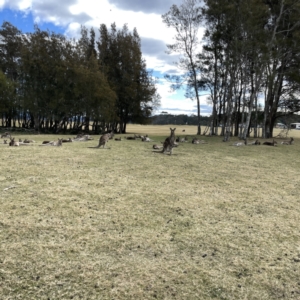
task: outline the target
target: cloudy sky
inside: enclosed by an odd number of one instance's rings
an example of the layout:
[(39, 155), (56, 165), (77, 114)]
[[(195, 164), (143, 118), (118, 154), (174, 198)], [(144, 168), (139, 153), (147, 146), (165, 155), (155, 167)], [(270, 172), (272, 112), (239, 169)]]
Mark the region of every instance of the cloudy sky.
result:
[[(173, 62), (177, 60), (176, 56), (165, 54), (167, 49), (166, 44), (172, 44), (175, 33), (172, 29), (166, 27), (162, 20), (161, 15), (167, 13), (173, 4), (180, 5), (183, 0), (97, 0), (0, 0), (0, 16), (1, 26), (4, 21), (8, 21), (24, 33), (33, 31), (34, 23), (37, 23), (42, 30), (49, 30), (66, 35), (71, 38), (75, 38), (79, 36), (80, 26), (94, 27), (95, 31), (104, 23), (109, 27), (114, 21), (119, 28), (127, 24), (130, 30), (136, 28), (141, 38), (143, 56), (146, 60), (148, 69), (152, 70), (154, 75), (159, 78), (158, 91), (162, 98), (159, 111), (167, 111), (168, 113), (175, 114), (183, 113), (188, 114), (196, 113), (196, 102), (184, 98), (184, 91), (170, 92), (170, 87), (168, 82), (164, 78), (164, 74), (173, 74), (177, 72)], [(206, 103), (206, 96), (201, 96), (201, 114), (206, 115), (211, 113), (211, 109)]]

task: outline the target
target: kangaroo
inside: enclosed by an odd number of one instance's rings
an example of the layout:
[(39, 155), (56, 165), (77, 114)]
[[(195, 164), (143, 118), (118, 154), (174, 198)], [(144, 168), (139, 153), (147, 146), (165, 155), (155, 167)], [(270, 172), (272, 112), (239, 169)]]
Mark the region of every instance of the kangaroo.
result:
[(149, 137), (146, 136), (142, 138), (142, 141), (145, 142), (150, 142), (151, 141)]
[(122, 140), (121, 136), (120, 138), (115, 138), (115, 141), (121, 141)]
[(35, 143), (35, 141), (34, 140), (24, 139), (23, 143)]
[(74, 141), (70, 138), (66, 139), (64, 139), (63, 138), (62, 143), (70, 142), (72, 142)]
[(38, 146), (42, 146), (62, 146), (62, 140), (64, 139), (58, 139), (58, 141), (51, 141), (47, 143), (42, 142), (44, 143), (43, 144)]
[(254, 140), (256, 141), (247, 141), (247, 145), (260, 145), (260, 141), (258, 140)]
[(153, 147), (153, 149), (160, 149), (164, 146), (160, 146), (156, 144), (154, 144)]
[(5, 132), (5, 133), (1, 135), (1, 138), (7, 138), (5, 137), (10, 138), (11, 138), (11, 134), (9, 132)]
[(281, 142), (281, 144), (286, 145), (292, 145), (294, 142), (293, 136), (292, 138), (291, 136), (290, 140), (285, 140)]
[(270, 142), (266, 141), (262, 144), (264, 145), (271, 146), (277, 146), (277, 142), (273, 139), (273, 142)]
[(198, 138), (193, 138), (192, 143), (195, 144), (207, 144), (207, 142), (203, 140), (199, 140)]
[(239, 146), (237, 147), (247, 145), (247, 140), (246, 139), (242, 141), (238, 141), (232, 144), (234, 146)]
[(5, 141), (2, 143), (7, 144), (7, 140), (3, 140)]
[(163, 144), (163, 148), (162, 153), (169, 152), (171, 156), (172, 154), (172, 150), (174, 146), (175, 138), (176, 140), (175, 133), (176, 128), (172, 129), (171, 127), (170, 130), (170, 136), (167, 138), (165, 140)]
[(112, 133), (109, 133), (105, 134), (100, 137), (98, 146), (95, 148), (101, 148), (99, 147), (103, 146), (103, 148), (105, 148), (107, 143), (108, 142), (110, 138)]
[(79, 134), (72, 140), (75, 141), (84, 141), (93, 140), (93, 138), (88, 135)]
[(15, 141), (15, 138), (10, 138), (9, 146), (19, 146), (19, 142)]

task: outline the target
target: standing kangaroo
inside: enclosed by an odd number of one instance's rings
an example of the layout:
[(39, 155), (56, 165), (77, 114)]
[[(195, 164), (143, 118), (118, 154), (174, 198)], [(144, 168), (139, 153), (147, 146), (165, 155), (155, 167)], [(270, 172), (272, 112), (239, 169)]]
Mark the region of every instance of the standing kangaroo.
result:
[(174, 146), (175, 138), (176, 140), (175, 133), (176, 128), (172, 129), (171, 127), (170, 129), (170, 136), (167, 138), (165, 140), (163, 144), (163, 148), (162, 153), (169, 152), (170, 152), (170, 155), (172, 155), (172, 150)]
[(100, 137), (98, 146), (95, 148), (101, 148), (99, 147), (103, 146), (103, 148), (105, 148), (107, 143), (111, 137), (112, 135), (113, 137), (113, 132), (105, 134)]

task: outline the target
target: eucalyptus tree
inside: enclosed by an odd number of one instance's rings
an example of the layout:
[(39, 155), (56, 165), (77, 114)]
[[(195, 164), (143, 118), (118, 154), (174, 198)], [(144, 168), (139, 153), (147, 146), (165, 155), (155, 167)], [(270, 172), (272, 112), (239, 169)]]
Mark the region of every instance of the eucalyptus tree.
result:
[(152, 112), (159, 98), (157, 92), (154, 81), (151, 74), (147, 70), (146, 63), (142, 56), (140, 38), (136, 29), (131, 34), (126, 24), (119, 31), (114, 22), (109, 31), (104, 23), (100, 27), (100, 37), (98, 42), (99, 62), (101, 69), (107, 77), (110, 86), (116, 94), (115, 111), (115, 121), (112, 129), (121, 133), (125, 133), (127, 122), (132, 121), (145, 122)]
[(168, 79), (175, 81), (173, 88), (179, 88), (186, 84), (187, 88), (186, 96), (197, 101), (197, 114), (198, 118), (197, 135), (201, 135), (200, 116), (200, 102), (199, 89), (203, 88), (202, 81), (199, 81), (199, 72), (196, 64), (197, 58), (196, 58), (199, 47), (199, 31), (201, 24), (202, 17), (200, 4), (200, 0), (184, 0), (182, 4), (178, 7), (177, 5), (172, 5), (169, 11), (162, 16), (163, 21), (167, 26), (176, 30), (175, 43), (167, 45), (170, 53), (179, 53), (183, 57), (175, 64), (184, 74), (181, 79), (174, 77), (167, 76)]
[[(76, 105), (79, 110), (84, 116), (85, 121), (84, 123), (85, 131), (89, 131), (90, 120), (94, 119), (93, 129), (98, 131), (99, 124), (97, 123), (107, 120), (109, 121), (113, 119), (114, 115), (114, 107), (116, 99), (116, 93), (111, 89), (106, 76), (102, 70), (97, 56), (97, 52), (95, 46), (95, 33), (93, 28), (90, 29), (90, 35), (85, 27), (82, 27), (81, 33), (81, 37), (77, 43), (76, 50), (78, 57), (78, 64), (77, 68), (78, 80), (76, 81), (77, 101)], [(101, 130), (104, 130), (103, 125)]]
[(3, 23), (0, 29), (0, 69), (3, 73), (10, 81), (14, 83), (15, 88), (14, 95), (10, 94), (9, 101), (7, 102), (6, 109), (4, 112), (6, 121), (6, 126), (11, 127), (13, 118), (18, 115), (19, 103), (17, 86), (18, 86), (20, 74), (20, 53), (22, 45), (22, 35), (21, 31), (14, 26), (8, 22), (3, 22)]
[[(299, 15), (300, 13), (300, 3), (296, 0), (281, 0), (277, 1), (266, 1), (266, 5), (269, 11), (269, 17), (266, 30), (269, 34), (269, 38), (267, 41), (267, 48), (269, 59), (266, 70), (266, 94), (264, 106), (264, 117), (263, 132), (265, 137), (271, 137), (273, 133), (273, 128), (277, 117), (282, 114), (280, 107), (284, 105), (285, 109), (290, 107), (292, 112), (299, 110), (299, 105), (295, 105), (296, 95), (300, 93), (299, 86), (299, 78), (293, 76), (295, 69), (299, 70), (300, 27)], [(289, 100), (291, 104), (289, 107)]]
[(21, 66), (23, 75), (22, 89), (24, 100), (24, 108), (30, 112), (35, 129), (39, 130), (41, 126), (46, 122), (48, 128), (49, 121), (52, 127), (56, 128), (62, 116), (61, 111), (64, 106), (64, 97), (63, 88), (65, 81), (65, 71), (66, 63), (64, 54), (65, 40), (63, 36), (41, 30), (35, 25), (35, 31), (26, 35), (24, 38), (22, 50), (22, 62)]
[(7, 124), (8, 121), (7, 116), (7, 112), (9, 112), (11, 108), (11, 104), (15, 96), (16, 85), (14, 81), (10, 80), (1, 70), (0, 73), (0, 112), (2, 116), (2, 127), (3, 125), (7, 127), (11, 124)]
[[(239, 129), (239, 123), (244, 123), (245, 108), (247, 109), (247, 118), (243, 134), (248, 132), (250, 121), (251, 112), (253, 108), (253, 101), (260, 90), (262, 73), (264, 66), (262, 63), (262, 56), (254, 45), (257, 45), (261, 39), (262, 17), (264, 13), (263, 7), (257, 5), (256, 0), (247, 1), (247, 3), (236, 0), (221, 1), (217, 0), (205, 0), (205, 6), (203, 10), (203, 14), (206, 22), (206, 31), (204, 37), (204, 52), (209, 59), (206, 59), (205, 69), (210, 71), (211, 96), (213, 104), (213, 119), (216, 120), (216, 110), (215, 106), (219, 102), (223, 109), (223, 120), (227, 133), (224, 140), (228, 140), (229, 134), (233, 131), (231, 127), (235, 128), (234, 132), (237, 136)], [(253, 80), (254, 74), (260, 74), (256, 77), (256, 85)], [(212, 127), (211, 131), (213, 134), (214, 130)]]

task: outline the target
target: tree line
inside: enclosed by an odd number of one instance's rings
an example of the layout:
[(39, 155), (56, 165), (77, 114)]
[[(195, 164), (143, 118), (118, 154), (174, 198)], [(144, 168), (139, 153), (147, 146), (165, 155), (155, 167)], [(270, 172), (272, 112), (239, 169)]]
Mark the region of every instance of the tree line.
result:
[[(200, 123), (200, 92), (206, 90), (210, 94), (208, 100), (212, 107), (212, 118), (210, 126), (210, 134), (217, 134), (222, 123), (221, 132), (226, 142), (232, 134), (244, 138), (249, 134), (250, 127), (254, 127), (254, 137), (258, 134), (258, 125), (262, 126), (262, 134), (264, 138), (272, 137), (274, 126), (278, 119), (300, 112), (299, 94), (300, 90), (300, 2), (296, 0), (250, 0), (246, 1), (238, 0), (184, 0), (181, 6), (173, 5), (167, 13), (162, 16), (163, 20), (167, 26), (176, 29), (175, 44), (167, 46), (171, 52), (176, 52), (182, 55), (177, 64), (183, 72), (183, 76), (167, 76), (175, 89), (187, 86), (187, 97), (197, 100), (198, 112), (198, 130), (197, 134), (201, 134)], [(205, 29), (200, 52), (198, 34), (201, 26)]]
[(104, 23), (100, 25), (98, 39), (93, 28), (89, 30), (82, 26), (79, 40), (69, 39), (62, 35), (47, 31), (43, 31), (36, 25), (33, 32), (25, 34), (8, 22), (3, 22), (0, 31), (0, 112), (2, 120), (2, 126), (29, 128), (44, 132), (57, 132), (71, 129), (74, 132), (91, 130), (96, 133), (113, 130), (120, 133), (125, 133), (127, 122), (147, 123), (153, 110), (159, 105), (160, 97), (157, 92), (155, 79), (146, 67), (146, 63), (142, 56), (140, 38), (136, 29), (130, 32), (126, 24), (119, 30), (114, 22), (109, 29)]

